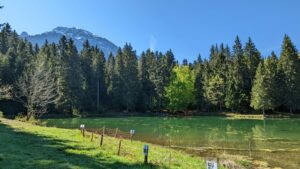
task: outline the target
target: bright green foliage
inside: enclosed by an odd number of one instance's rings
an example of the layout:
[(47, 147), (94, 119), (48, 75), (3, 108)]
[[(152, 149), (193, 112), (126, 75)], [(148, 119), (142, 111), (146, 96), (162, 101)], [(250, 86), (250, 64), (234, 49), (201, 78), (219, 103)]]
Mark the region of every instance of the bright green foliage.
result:
[(270, 109), (272, 108), (272, 104), (268, 98), (269, 90), (265, 73), (265, 69), (264, 64), (265, 63), (261, 62), (258, 67), (255, 78), (254, 85), (252, 89), (251, 106), (252, 107), (256, 110), (263, 110), (264, 113), (265, 109)]
[(195, 103), (195, 86), (194, 88), (195, 80), (195, 75), (193, 71), (188, 67), (190, 66), (175, 66), (172, 72), (170, 84), (165, 88), (165, 96), (168, 100), (168, 108), (173, 111), (185, 111), (187, 110), (189, 106), (193, 106)]
[(225, 81), (224, 80), (220, 75), (216, 75), (212, 77), (209, 82), (206, 91), (207, 92), (206, 95), (209, 102), (214, 105), (219, 105), (220, 109), (221, 112), (222, 110), (222, 106), (224, 102)]

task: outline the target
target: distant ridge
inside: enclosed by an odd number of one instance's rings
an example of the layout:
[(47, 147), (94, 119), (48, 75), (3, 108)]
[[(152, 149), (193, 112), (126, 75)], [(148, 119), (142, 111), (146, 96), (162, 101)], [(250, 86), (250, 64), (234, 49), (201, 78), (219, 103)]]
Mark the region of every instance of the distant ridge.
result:
[(104, 52), (105, 56), (108, 56), (111, 51), (114, 54), (116, 54), (118, 47), (113, 43), (105, 38), (95, 35), (88, 31), (82, 29), (78, 29), (74, 27), (73, 28), (63, 27), (56, 27), (52, 31), (41, 33), (43, 34), (30, 35), (26, 32), (22, 32), (19, 36), (25, 39), (26, 39), (32, 43), (41, 46), (43, 45), (46, 39), (47, 39), (49, 43), (58, 43), (62, 35), (64, 35), (68, 38), (72, 38), (73, 39), (76, 46), (79, 51), (82, 49), (83, 41), (88, 40), (92, 46), (97, 46)]

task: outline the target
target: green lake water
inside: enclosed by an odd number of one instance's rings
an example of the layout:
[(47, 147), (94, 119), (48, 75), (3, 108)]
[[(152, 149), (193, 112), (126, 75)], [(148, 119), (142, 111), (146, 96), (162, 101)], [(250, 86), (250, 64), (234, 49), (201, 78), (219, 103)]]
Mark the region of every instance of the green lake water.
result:
[(255, 120), (235, 120), (222, 117), (188, 117), (184, 118), (150, 117), (122, 117), (118, 118), (82, 118), (60, 119), (52, 119), (42, 120), (43, 124), (47, 126), (53, 126), (65, 128), (79, 128), (79, 124), (85, 124), (86, 128), (100, 128), (104, 126), (111, 128), (118, 128), (123, 131), (129, 131), (134, 128), (136, 132), (134, 139), (145, 141), (166, 146), (170, 145), (176, 147), (186, 147), (195, 149), (191, 153), (206, 157), (212, 157), (217, 156), (223, 153), (230, 154), (234, 154), (248, 156), (258, 160), (267, 161), (272, 167), (293, 168), (300, 168), (300, 119), (277, 119)]

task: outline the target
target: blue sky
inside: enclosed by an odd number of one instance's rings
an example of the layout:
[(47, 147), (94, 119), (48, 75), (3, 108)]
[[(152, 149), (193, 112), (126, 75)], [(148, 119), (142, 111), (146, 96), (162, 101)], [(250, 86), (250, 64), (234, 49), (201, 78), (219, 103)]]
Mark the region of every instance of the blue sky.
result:
[(177, 59), (181, 61), (184, 57), (191, 61), (195, 59), (199, 53), (206, 58), (209, 54), (210, 45), (223, 42), (232, 46), (236, 35), (239, 35), (243, 43), (250, 36), (263, 55), (266, 56), (273, 50), (279, 53), (284, 33), (289, 35), (298, 49), (300, 45), (300, 0), (202, 0), (38, 0), (2, 0), (0, 4), (4, 5), (4, 9), (0, 10), (0, 22), (9, 22), (14, 29), (19, 33), (26, 31), (30, 34), (36, 34), (51, 30), (55, 27), (60, 26), (75, 27), (85, 29), (110, 40), (118, 46), (123, 46), (126, 42), (130, 42), (139, 55), (141, 51), (151, 48), (155, 50), (159, 50), (164, 52), (169, 49), (172, 49)]

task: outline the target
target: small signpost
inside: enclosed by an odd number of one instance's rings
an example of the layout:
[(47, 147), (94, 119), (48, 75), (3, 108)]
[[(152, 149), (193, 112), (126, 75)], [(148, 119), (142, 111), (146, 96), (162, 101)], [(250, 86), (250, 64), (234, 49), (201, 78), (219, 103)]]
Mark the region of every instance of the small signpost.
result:
[(134, 134), (135, 134), (135, 130), (133, 129), (131, 129), (130, 132), (130, 138), (131, 142)]
[(80, 125), (81, 132), (84, 138), (85, 134), (85, 125), (83, 124)]
[(218, 169), (218, 164), (216, 160), (206, 160), (206, 169)]
[(144, 145), (144, 164), (147, 164), (148, 162), (148, 156), (149, 146), (148, 145)]

